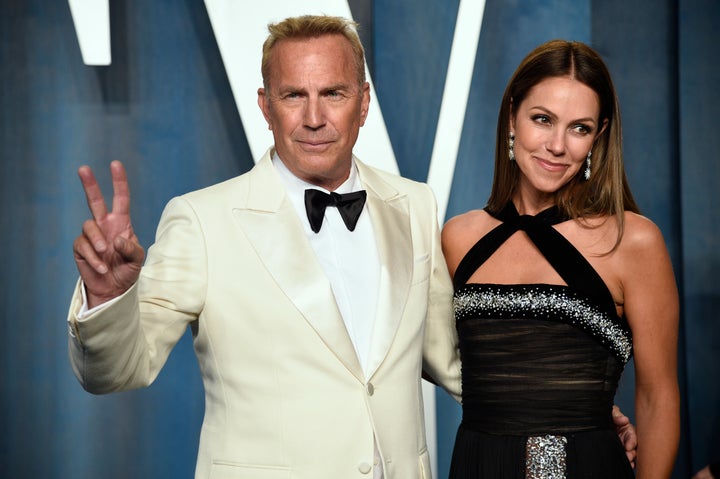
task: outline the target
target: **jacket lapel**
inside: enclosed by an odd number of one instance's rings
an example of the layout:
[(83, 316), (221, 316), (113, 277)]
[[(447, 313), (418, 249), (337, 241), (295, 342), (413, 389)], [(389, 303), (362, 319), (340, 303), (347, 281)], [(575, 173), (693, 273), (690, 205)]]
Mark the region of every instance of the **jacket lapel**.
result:
[(406, 195), (401, 194), (373, 171), (356, 159), (356, 163), (361, 181), (368, 192), (367, 206), (369, 211), (377, 244), (381, 267), (379, 292), (377, 310), (371, 343), (371, 347), (368, 363), (367, 378), (371, 377), (387, 355), (394, 339), (402, 318), (408, 296), (412, 274), (413, 254), (408, 199)]
[(330, 283), (325, 275), (305, 234), (299, 217), (288, 199), (284, 188), (271, 162), (271, 154), (269, 150), (248, 175), (248, 192), (245, 204), (235, 208), (234, 213), (240, 227), (261, 260), (280, 288), (287, 296), (328, 347), (339, 359), (360, 381), (364, 381), (364, 374), (336, 303)]

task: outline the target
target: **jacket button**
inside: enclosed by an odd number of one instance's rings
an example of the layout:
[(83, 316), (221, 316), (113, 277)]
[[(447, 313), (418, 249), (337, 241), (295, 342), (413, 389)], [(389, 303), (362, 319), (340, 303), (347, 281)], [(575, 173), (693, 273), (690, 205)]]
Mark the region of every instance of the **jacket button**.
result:
[(372, 383), (368, 383), (366, 387), (368, 395), (372, 396), (374, 393), (374, 387)]
[(359, 464), (358, 469), (362, 474), (368, 474), (372, 471), (372, 467), (370, 464), (366, 463), (362, 462), (364, 463)]

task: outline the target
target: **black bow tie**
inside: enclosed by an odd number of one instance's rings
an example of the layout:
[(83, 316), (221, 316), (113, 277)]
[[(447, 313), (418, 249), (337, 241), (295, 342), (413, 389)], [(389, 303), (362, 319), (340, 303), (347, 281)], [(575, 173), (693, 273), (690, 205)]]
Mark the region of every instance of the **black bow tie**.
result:
[(345, 194), (340, 194), (333, 192), (329, 194), (315, 189), (307, 189), (305, 192), (305, 203), (307, 215), (312, 229), (315, 233), (319, 232), (323, 221), (325, 210), (328, 206), (336, 206), (345, 224), (350, 231), (354, 231), (356, 225), (365, 202), (366, 198), (366, 191), (362, 190)]

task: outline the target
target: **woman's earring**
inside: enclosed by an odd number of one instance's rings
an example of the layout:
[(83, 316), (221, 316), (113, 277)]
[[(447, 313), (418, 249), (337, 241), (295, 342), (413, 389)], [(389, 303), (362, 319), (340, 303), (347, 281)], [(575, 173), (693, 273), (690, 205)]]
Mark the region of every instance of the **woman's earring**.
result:
[(514, 138), (515, 138), (513, 133), (510, 133), (508, 143), (509, 153), (509, 157), (510, 161), (515, 161), (514, 146)]
[(586, 160), (586, 168), (584, 174), (584, 176), (585, 180), (589, 180), (591, 176), (591, 157), (592, 151), (591, 149), (588, 153)]

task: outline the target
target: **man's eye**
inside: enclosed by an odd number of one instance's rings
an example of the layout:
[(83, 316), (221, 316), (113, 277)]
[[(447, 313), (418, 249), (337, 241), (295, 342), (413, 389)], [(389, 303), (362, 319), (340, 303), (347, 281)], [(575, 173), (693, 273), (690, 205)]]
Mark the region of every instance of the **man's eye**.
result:
[(302, 94), (298, 92), (290, 91), (286, 91), (280, 93), (277, 98), (282, 101), (293, 100), (294, 100), (298, 99), (302, 97)]

